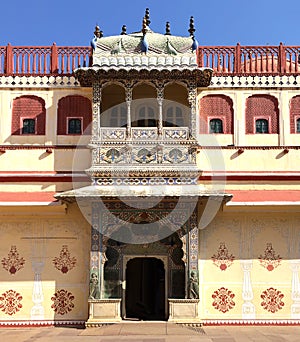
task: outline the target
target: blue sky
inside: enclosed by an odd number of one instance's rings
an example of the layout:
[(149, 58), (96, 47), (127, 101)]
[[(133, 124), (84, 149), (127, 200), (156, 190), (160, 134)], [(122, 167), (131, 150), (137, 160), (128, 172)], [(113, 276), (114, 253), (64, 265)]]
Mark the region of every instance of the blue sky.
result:
[(279, 45), (280, 41), (287, 45), (300, 45), (300, 0), (290, 0), (286, 1), (278, 0), (172, 0), (104, 0), (85, 1), (81, 0), (12, 0), (1, 2), (0, 33), (0, 45), (3, 46), (9, 43), (13, 45), (47, 46), (55, 42), (61, 46), (84, 46), (89, 45), (96, 23), (100, 26), (106, 36), (120, 34), (122, 24), (126, 24), (128, 33), (140, 30), (145, 8), (150, 7), (151, 30), (164, 33), (166, 20), (171, 22), (171, 34), (187, 36), (190, 16), (195, 16), (196, 37), (200, 45), (236, 45), (237, 41), (244, 45)]

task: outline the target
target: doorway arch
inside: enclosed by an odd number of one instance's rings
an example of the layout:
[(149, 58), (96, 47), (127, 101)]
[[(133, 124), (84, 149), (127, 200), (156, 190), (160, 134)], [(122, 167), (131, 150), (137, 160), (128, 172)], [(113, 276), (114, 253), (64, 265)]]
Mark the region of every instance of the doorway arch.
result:
[(167, 316), (166, 314), (167, 310), (166, 305), (167, 295), (166, 291), (167, 287), (166, 274), (166, 269), (164, 261), (160, 257), (150, 256), (135, 256), (127, 259), (125, 273), (125, 292), (123, 296), (124, 303), (123, 308), (124, 310), (123, 317), (128, 319), (151, 320), (166, 320)]

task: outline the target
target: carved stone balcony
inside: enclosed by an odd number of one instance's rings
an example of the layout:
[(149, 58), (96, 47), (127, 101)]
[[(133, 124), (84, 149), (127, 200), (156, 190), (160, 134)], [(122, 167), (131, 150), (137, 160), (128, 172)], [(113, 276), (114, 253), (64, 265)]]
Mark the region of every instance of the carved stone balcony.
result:
[(161, 177), (170, 177), (174, 176), (179, 177), (196, 177), (199, 171), (196, 164), (196, 152), (197, 148), (194, 140), (189, 137), (189, 127), (164, 127), (161, 135), (158, 134), (158, 129), (154, 127), (132, 127), (128, 135), (127, 128), (100, 128), (99, 140), (93, 141), (90, 145), (92, 152), (92, 165), (86, 172), (93, 178), (106, 177), (110, 178), (129, 177), (153, 177), (155, 174)]
[[(159, 139), (158, 129), (155, 127), (132, 127), (128, 136), (127, 135), (127, 128), (104, 127), (106, 128), (100, 128), (100, 139), (101, 143), (106, 143), (112, 141), (122, 141), (127, 140), (136, 141), (155, 140)], [(188, 140), (189, 136), (189, 127), (164, 127), (162, 131), (162, 139), (167, 141), (174, 140)]]

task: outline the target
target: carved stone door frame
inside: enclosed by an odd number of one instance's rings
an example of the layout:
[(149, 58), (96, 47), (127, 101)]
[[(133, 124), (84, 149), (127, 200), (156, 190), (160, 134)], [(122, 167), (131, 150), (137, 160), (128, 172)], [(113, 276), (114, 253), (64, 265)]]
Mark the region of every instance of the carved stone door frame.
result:
[(125, 292), (126, 290), (126, 275), (127, 263), (131, 260), (137, 258), (155, 258), (160, 260), (163, 262), (165, 273), (165, 318), (168, 319), (168, 266), (168, 256), (159, 255), (155, 254), (135, 254), (133, 255), (124, 255), (123, 258), (123, 263), (122, 272), (123, 270), (122, 279), (122, 307), (121, 314), (123, 319), (126, 318)]

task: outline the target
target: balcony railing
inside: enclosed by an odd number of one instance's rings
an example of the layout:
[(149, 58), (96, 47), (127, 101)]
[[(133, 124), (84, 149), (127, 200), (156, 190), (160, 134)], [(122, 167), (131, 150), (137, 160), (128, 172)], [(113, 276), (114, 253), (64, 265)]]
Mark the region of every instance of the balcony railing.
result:
[[(132, 127), (130, 131), (130, 140), (138, 142), (138, 141), (153, 140), (158, 140), (158, 129), (151, 127)], [(165, 128), (164, 126), (162, 133), (164, 141), (175, 141), (188, 140), (189, 136), (189, 127), (171, 127)], [(122, 128), (104, 127), (100, 129), (100, 137), (101, 141), (124, 141), (126, 138), (126, 134), (127, 128)]]
[[(208, 67), (214, 69), (214, 75), (269, 75), (300, 74), (300, 66), (299, 62), (300, 50), (300, 46), (285, 46), (281, 42), (279, 46), (242, 46), (238, 44), (235, 46), (200, 46), (197, 51), (198, 67)], [(73, 46), (68, 47), (58, 46), (55, 43), (51, 46), (13, 46), (9, 44), (6, 46), (0, 46), (0, 75), (10, 76), (23, 75), (27, 76), (42, 75), (71, 75), (75, 68), (87, 66), (91, 66), (92, 56), (92, 51), (90, 47), (86, 46), (79, 47)]]

